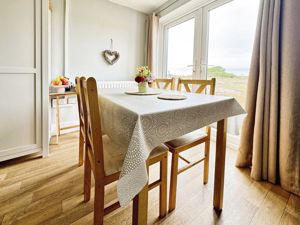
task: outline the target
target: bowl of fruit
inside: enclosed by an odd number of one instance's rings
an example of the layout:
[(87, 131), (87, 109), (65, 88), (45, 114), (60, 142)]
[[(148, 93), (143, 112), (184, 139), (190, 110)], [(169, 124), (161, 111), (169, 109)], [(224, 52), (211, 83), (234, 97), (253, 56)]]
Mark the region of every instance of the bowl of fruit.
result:
[(63, 93), (65, 92), (65, 88), (69, 87), (70, 85), (70, 83), (69, 78), (66, 77), (62, 75), (60, 75), (55, 78), (55, 79), (51, 81), (51, 86), (53, 90), (54, 88), (54, 92), (59, 93)]

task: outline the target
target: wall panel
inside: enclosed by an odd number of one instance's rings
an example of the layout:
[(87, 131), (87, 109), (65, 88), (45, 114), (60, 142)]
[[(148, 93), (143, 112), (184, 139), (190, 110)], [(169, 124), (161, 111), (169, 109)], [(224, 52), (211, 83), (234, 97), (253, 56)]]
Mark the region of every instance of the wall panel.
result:
[(41, 42), (42, 38), (41, 31), (41, 22), (42, 18), (41, 11), (41, 4), (42, 0), (0, 0), (0, 29), (1, 33), (0, 38), (0, 113), (0, 161), (30, 153), (41, 151), (41, 137), (42, 131), (41, 124), (42, 116), (41, 99), (42, 93), (41, 84), (42, 80), (41, 71)]

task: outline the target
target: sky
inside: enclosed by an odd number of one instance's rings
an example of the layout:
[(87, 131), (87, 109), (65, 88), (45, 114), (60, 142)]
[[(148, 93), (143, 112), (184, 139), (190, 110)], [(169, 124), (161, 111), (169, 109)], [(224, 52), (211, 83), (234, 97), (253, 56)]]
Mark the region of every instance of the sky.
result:
[(254, 40), (257, 18), (259, 4), (259, 0), (235, 0), (231, 2), (213, 10), (210, 12), (209, 25), (209, 36), (208, 59), (208, 65), (212, 66), (216, 65), (220, 65), (227, 69), (242, 69), (248, 69), (250, 65), (252, 51)]
[[(259, 3), (259, 0), (235, 0), (210, 11), (209, 14), (209, 30), (208, 53), (208, 66), (223, 66), (227, 71), (232, 72), (243, 73), (249, 69), (253, 45), (256, 26)], [(182, 73), (182, 69), (187, 73), (191, 73), (193, 62), (194, 36), (195, 19), (192, 19), (169, 29), (168, 56), (168, 70), (174, 74), (174, 71), (181, 71), (177, 73)]]
[(193, 64), (194, 37), (194, 33), (195, 19), (191, 19), (169, 29), (168, 38), (168, 70), (171, 75), (178, 74), (183, 74), (188, 75), (192, 74), (193, 67), (189, 66)]

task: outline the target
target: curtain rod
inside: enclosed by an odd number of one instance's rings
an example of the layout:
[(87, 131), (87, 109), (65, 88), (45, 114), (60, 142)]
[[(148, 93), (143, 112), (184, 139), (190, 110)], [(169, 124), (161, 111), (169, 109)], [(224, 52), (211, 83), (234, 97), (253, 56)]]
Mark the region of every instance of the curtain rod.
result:
[(157, 14), (167, 9), (173, 5), (177, 2), (179, 1), (177, 0), (173, 0), (172, 2), (168, 1), (159, 8), (153, 13)]

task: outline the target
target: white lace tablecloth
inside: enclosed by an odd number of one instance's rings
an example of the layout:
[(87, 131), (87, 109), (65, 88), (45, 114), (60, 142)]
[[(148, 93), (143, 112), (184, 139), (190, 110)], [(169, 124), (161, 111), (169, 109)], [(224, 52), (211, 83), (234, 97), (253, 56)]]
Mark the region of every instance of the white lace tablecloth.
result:
[(125, 157), (120, 177), (117, 186), (119, 199), (121, 206), (127, 205), (142, 189), (146, 184), (148, 180), (148, 176), (146, 166), (146, 161), (152, 149), (160, 144), (173, 139), (220, 120), (233, 116), (245, 113), (241, 106), (237, 102), (234, 98), (229, 97), (204, 95), (200, 94), (186, 93), (188, 99), (179, 101), (165, 100), (157, 99), (157, 95), (149, 96), (142, 96), (126, 95), (124, 89), (99, 89), (99, 94), (100, 106), (102, 114), (102, 129), (113, 141), (121, 146), (126, 150)]

